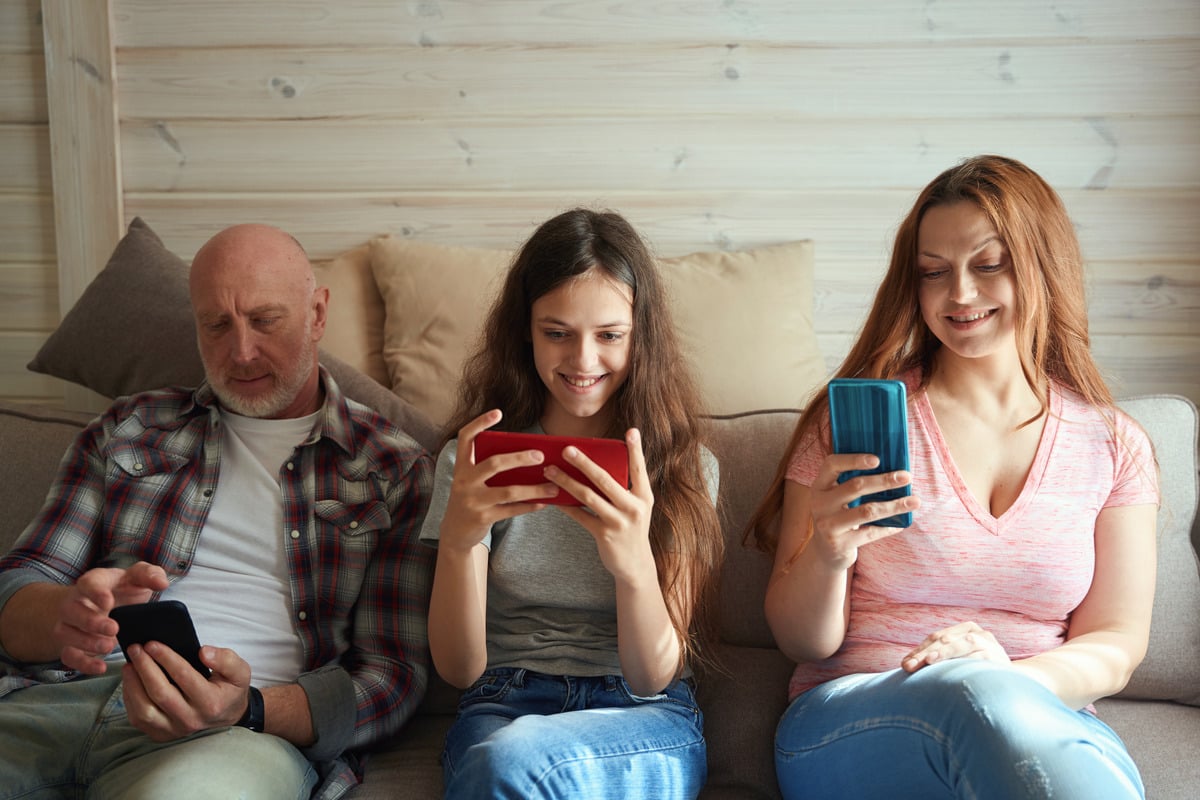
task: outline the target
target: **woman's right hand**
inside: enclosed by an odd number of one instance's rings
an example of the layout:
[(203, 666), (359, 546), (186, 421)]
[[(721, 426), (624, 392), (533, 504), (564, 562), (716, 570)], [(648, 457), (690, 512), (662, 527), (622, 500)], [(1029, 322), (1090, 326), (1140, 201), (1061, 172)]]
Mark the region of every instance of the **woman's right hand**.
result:
[(497, 473), (518, 467), (541, 463), (544, 455), (537, 450), (498, 454), (477, 463), (474, 454), (474, 442), (479, 433), (497, 424), (503, 416), (498, 409), (493, 409), (472, 420), (460, 429), (457, 440), (455, 469), (446, 511), (442, 521), (439, 548), (451, 547), (463, 551), (469, 551), (483, 540), (493, 524), (498, 521), (545, 508), (545, 500), (557, 494), (559, 487), (550, 482), (531, 486), (490, 487), (485, 482)]
[(816, 548), (815, 554), (832, 569), (847, 569), (856, 562), (859, 547), (902, 531), (901, 528), (872, 525), (868, 523), (917, 509), (920, 504), (918, 497), (910, 496), (888, 501), (865, 502), (851, 509), (850, 503), (863, 496), (911, 484), (911, 472), (900, 471), (871, 475), (859, 475), (842, 483), (838, 483), (838, 476), (845, 471), (872, 469), (878, 466), (880, 460), (872, 454), (830, 454), (824, 460), (810, 489), (813, 534), (810, 546)]

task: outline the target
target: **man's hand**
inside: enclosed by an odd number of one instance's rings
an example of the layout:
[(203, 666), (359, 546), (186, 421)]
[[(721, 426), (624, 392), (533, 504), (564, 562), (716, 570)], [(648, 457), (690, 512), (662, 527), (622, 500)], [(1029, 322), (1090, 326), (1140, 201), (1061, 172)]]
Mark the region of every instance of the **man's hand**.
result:
[(129, 661), (122, 669), (125, 705), (130, 722), (155, 742), (172, 741), (210, 728), (231, 726), (238, 722), (247, 708), (251, 671), (249, 664), (232, 650), (207, 646), (201, 647), (200, 658), (213, 672), (209, 680), (190, 666), (184, 658), (159, 641), (129, 648)]

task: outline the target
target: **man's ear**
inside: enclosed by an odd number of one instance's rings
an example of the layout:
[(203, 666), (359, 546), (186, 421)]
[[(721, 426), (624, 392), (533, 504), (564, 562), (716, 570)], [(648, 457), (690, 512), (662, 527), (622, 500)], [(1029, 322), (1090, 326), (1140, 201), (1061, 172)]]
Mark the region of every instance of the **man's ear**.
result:
[(329, 288), (321, 286), (315, 289), (313, 293), (312, 302), (313, 321), (312, 328), (313, 341), (318, 341), (323, 335), (326, 326), (329, 297)]

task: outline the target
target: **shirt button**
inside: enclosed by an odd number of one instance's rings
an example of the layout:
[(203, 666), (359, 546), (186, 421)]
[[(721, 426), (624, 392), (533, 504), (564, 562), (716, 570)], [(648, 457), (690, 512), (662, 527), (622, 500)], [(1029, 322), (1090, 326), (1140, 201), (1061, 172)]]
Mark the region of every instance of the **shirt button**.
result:
[(289, 461), (288, 463), (287, 461), (286, 468), (290, 471), (294, 471), (294, 463)]
[(297, 530), (292, 530), (290, 533), (291, 538), (295, 540), (299, 538), (301, 533)]
[(358, 525), (360, 524), (356, 521), (351, 521), (348, 527), (352, 530), (357, 529)]
[(209, 488), (203, 491), (203, 496), (207, 498), (207, 497), (211, 497), (213, 494), (213, 489)]
[(303, 611), (302, 611), (298, 613), (298, 618), (302, 621), (306, 620), (307, 618), (307, 613)]
[(144, 469), (144, 465), (141, 463), (134, 463), (133, 467), (135, 471), (140, 471)]

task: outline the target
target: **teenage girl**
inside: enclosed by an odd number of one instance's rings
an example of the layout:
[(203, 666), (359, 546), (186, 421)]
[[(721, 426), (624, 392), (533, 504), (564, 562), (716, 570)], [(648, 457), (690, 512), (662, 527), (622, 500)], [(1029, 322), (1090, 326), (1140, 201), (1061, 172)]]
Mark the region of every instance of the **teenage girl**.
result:
[[(433, 662), (444, 680), (465, 690), (442, 756), (447, 798), (692, 798), (706, 780), (706, 750), (689, 667), (711, 630), (710, 605), (724, 546), (714, 505), (717, 479), (715, 461), (701, 443), (699, 394), (684, 365), (655, 262), (637, 232), (619, 215), (576, 208), (543, 223), (519, 251), (485, 325), (481, 345), (465, 369), (459, 405), (448, 430), (458, 432), (439, 454), (433, 500), (421, 537), (439, 547), (428, 627)], [(592, 490), (554, 467), (544, 469), (545, 483), (536, 486), (490, 487), (484, 481), (503, 470), (542, 462), (538, 450), (476, 458), (473, 444), (480, 432), (488, 429), (624, 439), (629, 451), (630, 487), (622, 486), (574, 447), (564, 457), (597, 487)], [(583, 507), (544, 504), (560, 487), (582, 502)]]

